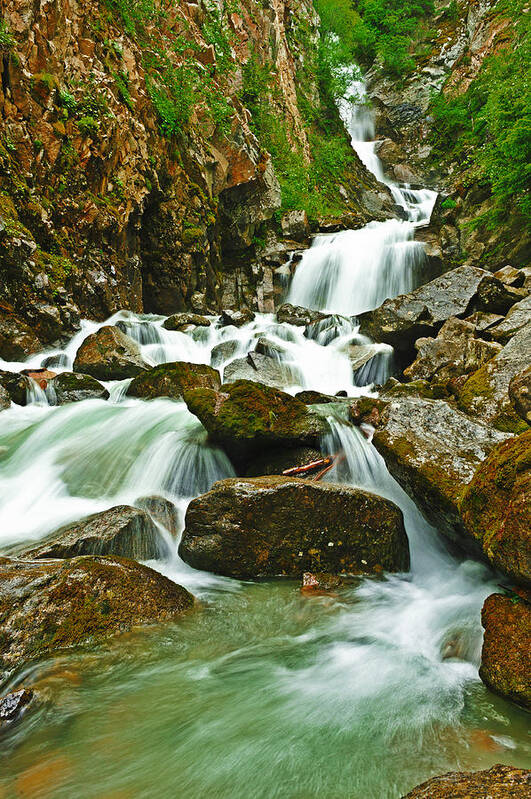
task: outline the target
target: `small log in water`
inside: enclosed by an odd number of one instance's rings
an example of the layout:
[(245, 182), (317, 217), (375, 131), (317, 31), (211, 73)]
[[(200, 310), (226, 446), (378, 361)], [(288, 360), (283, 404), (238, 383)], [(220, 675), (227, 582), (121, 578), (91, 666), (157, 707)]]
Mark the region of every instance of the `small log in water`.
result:
[(329, 465), (332, 461), (335, 456), (328, 456), (321, 459), (316, 460), (305, 465), (292, 467), (283, 471), (282, 474), (285, 476), (293, 476), (299, 474), (303, 474), (314, 470), (318, 468), (322, 468)]

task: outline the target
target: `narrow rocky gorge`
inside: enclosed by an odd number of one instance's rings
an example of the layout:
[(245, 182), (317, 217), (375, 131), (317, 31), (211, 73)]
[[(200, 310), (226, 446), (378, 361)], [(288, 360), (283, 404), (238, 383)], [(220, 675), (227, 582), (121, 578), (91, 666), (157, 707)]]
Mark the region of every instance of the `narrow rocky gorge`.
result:
[[(11, 0), (2, 15), (0, 183), (0, 698), (0, 735), (6, 743), (0, 795), (156, 795), (280, 797), (502, 797), (531, 795), (530, 752), (525, 730), (531, 703), (531, 341), (529, 239), (516, 210), (495, 230), (467, 223), (492, 211), (494, 193), (437, 149), (433, 92), (465, 92), (509, 37), (506, 6), (473, 0), (425, 11), (424, 53), (404, 79), (390, 79), (383, 56), (362, 72), (353, 64), (330, 67), (331, 52), (343, 41), (327, 25), (327, 5), (296, 1), (218, 5), (96, 2), (82, 8), (62, 0), (39, 6)], [(102, 759), (101, 773), (90, 776), (89, 751)], [(101, 704), (107, 717), (99, 730), (92, 710)]]

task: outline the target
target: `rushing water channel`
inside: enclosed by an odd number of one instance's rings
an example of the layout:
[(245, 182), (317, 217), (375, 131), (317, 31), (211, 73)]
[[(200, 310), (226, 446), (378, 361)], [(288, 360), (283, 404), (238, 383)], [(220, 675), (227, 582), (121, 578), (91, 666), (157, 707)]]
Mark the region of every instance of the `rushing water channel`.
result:
[[(388, 473), (381, 457), (357, 430), (345, 424), (337, 410), (323, 451), (344, 451), (345, 459), (326, 477), (360, 486), (393, 499), (403, 509), (413, 561), (409, 575), (364, 580), (329, 597), (302, 597), (297, 583), (289, 581), (242, 583), (193, 570), (180, 560), (172, 540), (168, 559), (150, 564), (191, 590), (203, 605), (180, 623), (124, 636), (93, 652), (67, 654), (30, 667), (24, 676), (52, 698), (2, 741), (0, 756), (0, 797), (87, 798), (209, 797), (228, 799), (396, 799), (424, 778), (453, 769), (482, 768), (499, 761), (529, 766), (531, 751), (526, 714), (486, 691), (477, 674), (481, 642), (480, 611), (484, 598), (498, 587), (485, 566), (450, 556), (439, 538)], [(108, 385), (112, 398), (55, 407), (53, 397), (35, 388), (26, 407), (13, 406), (0, 414), (0, 547), (43, 536), (65, 522), (149, 494), (161, 494), (174, 501), (184, 515), (188, 501), (234, 471), (224, 453), (208, 444), (203, 428), (182, 403), (162, 399), (146, 402), (125, 397), (127, 381)], [(214, 348), (232, 339), (230, 357), (217, 356), (214, 363), (222, 372), (228, 362), (247, 353), (262, 334), (282, 348), (283, 386), (291, 392), (306, 388), (351, 395), (369, 392), (390, 373), (390, 348), (376, 348), (375, 368), (353, 377), (347, 346), (361, 341), (354, 315), (416, 285), (422, 263), (422, 246), (414, 241), (414, 229), (428, 220), (436, 195), (389, 184), (396, 201), (405, 208), (409, 220), (373, 223), (362, 229), (318, 238), (298, 266), (288, 294), (290, 301), (339, 313), (336, 324), (307, 339), (302, 328), (278, 324), (273, 316), (262, 315), (242, 328), (198, 328), (191, 334), (163, 330), (162, 318), (121, 313), (113, 317), (139, 342), (144, 358), (154, 364), (177, 359), (210, 364)], [(380, 179), (384, 178), (373, 148), (370, 111), (347, 104), (341, 109), (360, 157)], [(78, 345), (99, 324), (87, 322), (62, 353), (62, 369), (70, 368)], [(40, 365), (44, 354), (24, 364)]]

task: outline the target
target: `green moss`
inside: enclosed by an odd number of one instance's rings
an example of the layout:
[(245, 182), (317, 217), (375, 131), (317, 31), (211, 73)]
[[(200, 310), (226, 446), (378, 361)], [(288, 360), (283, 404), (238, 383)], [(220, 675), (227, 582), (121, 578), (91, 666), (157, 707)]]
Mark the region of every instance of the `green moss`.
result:
[(85, 116), (78, 120), (77, 125), (81, 133), (86, 136), (94, 137), (97, 135), (99, 128), (99, 124), (95, 118), (91, 116)]
[(182, 242), (185, 247), (189, 247), (195, 244), (197, 244), (203, 241), (205, 236), (203, 229), (195, 227), (184, 229), (182, 236)]
[(38, 86), (39, 84), (44, 85), (49, 92), (50, 92), (56, 88), (58, 84), (57, 79), (54, 75), (44, 72), (35, 74), (32, 78), (32, 82), (34, 86)]

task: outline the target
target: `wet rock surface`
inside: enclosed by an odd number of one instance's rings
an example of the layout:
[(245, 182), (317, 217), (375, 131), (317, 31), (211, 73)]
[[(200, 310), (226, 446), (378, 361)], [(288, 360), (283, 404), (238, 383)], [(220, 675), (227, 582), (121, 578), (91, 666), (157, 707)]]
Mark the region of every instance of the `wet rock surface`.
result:
[(519, 436), (512, 438), (496, 446), (479, 466), (464, 493), (460, 506), (460, 510), (467, 532), (479, 542), (492, 565), (515, 580), (531, 587), (531, 430)]
[(83, 341), (76, 354), (73, 367), (74, 372), (78, 372), (90, 375), (99, 380), (119, 380), (134, 377), (143, 371), (149, 368), (142, 358), (139, 348), (135, 341), (115, 326), (103, 326), (96, 332), (90, 335)]
[(96, 644), (109, 637), (141, 625), (148, 625), (176, 619), (195, 604), (192, 595), (154, 570), (128, 559), (115, 557), (77, 557), (72, 559), (49, 561), (28, 561), (4, 559), (0, 560), (0, 625), (2, 629), (2, 649), (0, 653), (0, 679), (23, 662), (63, 649), (86, 644)]
[(208, 388), (214, 390), (220, 389), (221, 381), (219, 373), (216, 369), (204, 364), (197, 364), (185, 362), (171, 362), (158, 365), (134, 378), (127, 390), (127, 395), (144, 399), (153, 399), (159, 397), (167, 397), (180, 400), (185, 392), (196, 388)]
[(10, 398), (15, 404), (22, 405), (26, 405), (27, 396), (27, 392), (30, 385), (29, 379), (24, 375), (18, 372), (12, 372), (0, 370), (0, 384), (7, 392)]
[(7, 391), (4, 387), (0, 385), (0, 411), (8, 409), (11, 405), (11, 397)]
[(103, 399), (105, 400), (109, 398), (109, 391), (97, 380), (89, 375), (81, 374), (73, 372), (63, 372), (50, 381), (50, 385), (53, 389), (55, 393), (56, 403), (60, 405), (72, 402), (82, 401), (88, 399)]
[(154, 495), (150, 496), (140, 497), (135, 501), (135, 505), (148, 513), (154, 521), (160, 524), (175, 538), (180, 531), (180, 516), (177, 508), (174, 503), (161, 496)]
[(508, 765), (497, 764), (486, 770), (474, 772), (452, 772), (432, 778), (415, 788), (402, 799), (529, 799), (531, 795), (531, 771)]
[(219, 391), (208, 389), (197, 389), (185, 392), (184, 399), (190, 411), (200, 419), (213, 441), (219, 442), (232, 457), (244, 458), (252, 454), (260, 454), (267, 448), (281, 447), (316, 446), (328, 428), (324, 419), (310, 412), (301, 401), (277, 389), (247, 380), (240, 380), (222, 385)]
[[(500, 594), (493, 594), (486, 599), (482, 611), (482, 624), (485, 629), (481, 659), (480, 676), (484, 683), (493, 691), (531, 710), (531, 595), (527, 593), (527, 599), (519, 598), (516, 594), (511, 597)], [(529, 783), (531, 796), (531, 773)]]
[(245, 308), (240, 310), (226, 310), (222, 311), (219, 322), (221, 326), (227, 326), (231, 325), (236, 327), (240, 327), (254, 320), (255, 314), (249, 309)]
[(443, 400), (426, 399), (416, 396), (401, 396), (391, 399), (383, 395), (380, 400), (363, 399), (356, 404), (359, 421), (369, 420), (376, 425), (373, 442), (383, 456), (392, 475), (415, 501), (432, 524), (463, 548), (478, 554), (481, 549), (474, 537), (466, 532), (459, 509), (465, 487), (470, 483), (477, 469), (495, 446), (506, 439), (508, 435), (473, 420)]
[(177, 313), (179, 314), (174, 314), (165, 319), (162, 325), (164, 329), (172, 331), (180, 331), (184, 330), (190, 326), (196, 326), (207, 327), (211, 325), (210, 320), (202, 315), (190, 313)]
[(239, 380), (255, 381), (270, 387), (285, 388), (296, 382), (296, 373), (288, 364), (279, 362), (276, 358), (254, 351), (243, 358), (235, 359), (225, 366), (223, 374), (224, 382), (229, 383)]
[(317, 311), (286, 303), (278, 308), (276, 313), (277, 321), (281, 323), (291, 324), (297, 326), (306, 326), (324, 319), (327, 315)]
[(193, 500), (187, 509), (184, 534), (179, 548), (180, 556), (192, 566), (228, 576), (243, 578), (281, 575), (301, 577), (304, 571), (322, 571), (334, 573), (378, 573), (382, 571), (404, 571), (409, 567), (409, 549), (401, 512), (393, 503), (370, 493), (340, 485), (319, 483), (293, 478), (273, 477), (233, 478), (216, 483), (209, 492)]
[(125, 505), (120, 505), (90, 516), (80, 521), (66, 525), (54, 532), (35, 547), (23, 549), (23, 556), (30, 559), (53, 558), (70, 558), (79, 555), (113, 555), (142, 560), (146, 560), (164, 556), (167, 550), (156, 526), (149, 515), (141, 509)]

